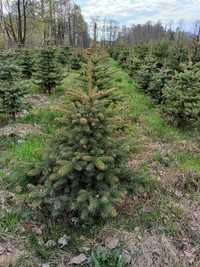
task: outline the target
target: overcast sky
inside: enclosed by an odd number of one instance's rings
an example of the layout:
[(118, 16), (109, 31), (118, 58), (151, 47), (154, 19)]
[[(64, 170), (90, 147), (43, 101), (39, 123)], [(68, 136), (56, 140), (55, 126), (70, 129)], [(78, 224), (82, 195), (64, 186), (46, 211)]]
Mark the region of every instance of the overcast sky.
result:
[(167, 23), (171, 21), (178, 22), (181, 20), (184, 20), (184, 28), (191, 28), (191, 24), (195, 21), (200, 19), (200, 0), (166, 0), (168, 1), (160, 0), (78, 0), (76, 1), (81, 7), (84, 15), (87, 21), (89, 21), (91, 17), (95, 16), (112, 18), (122, 24), (130, 25), (131, 24), (144, 23), (150, 20), (154, 22), (159, 20), (163, 22), (163, 23)]

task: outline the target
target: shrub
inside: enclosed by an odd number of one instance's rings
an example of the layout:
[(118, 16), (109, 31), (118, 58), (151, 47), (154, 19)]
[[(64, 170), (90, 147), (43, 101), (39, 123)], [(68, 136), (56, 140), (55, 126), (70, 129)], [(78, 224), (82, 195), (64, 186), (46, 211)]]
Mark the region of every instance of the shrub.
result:
[(167, 83), (164, 91), (164, 95), (165, 99), (163, 108), (165, 113), (169, 115), (172, 121), (175, 121), (176, 124), (181, 127), (198, 122), (200, 114), (200, 72), (196, 70), (195, 66), (190, 69), (185, 69), (184, 72), (176, 73), (172, 80)]
[(51, 212), (53, 216), (58, 216), (62, 215), (66, 212), (70, 212), (71, 215), (79, 218), (83, 222), (88, 223), (97, 218), (102, 218), (115, 217), (117, 214), (116, 206), (123, 200), (125, 193), (122, 185), (123, 171), (127, 164), (127, 150), (123, 141), (124, 137), (118, 136), (116, 130), (115, 116), (111, 100), (109, 97), (112, 91), (102, 92), (96, 92), (93, 86), (92, 73), (93, 64), (89, 56), (88, 67), (88, 86), (87, 90), (79, 90), (68, 92), (71, 102), (65, 111), (65, 115), (63, 118), (63, 128), (59, 130), (56, 137), (51, 143), (51, 148), (48, 152), (45, 163), (43, 162), (40, 168), (33, 169), (29, 174), (29, 180), (36, 184), (40, 184), (33, 191), (30, 196), (37, 201), (40, 199), (40, 204), (45, 207)]

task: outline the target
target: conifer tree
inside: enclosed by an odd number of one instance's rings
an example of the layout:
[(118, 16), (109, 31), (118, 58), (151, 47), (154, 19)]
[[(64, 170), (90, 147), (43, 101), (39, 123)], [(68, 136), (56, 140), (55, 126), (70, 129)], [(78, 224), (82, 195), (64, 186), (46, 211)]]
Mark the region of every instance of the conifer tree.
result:
[(111, 77), (113, 72), (111, 70), (110, 66), (107, 61), (107, 55), (104, 55), (99, 52), (95, 52), (97, 53), (93, 53), (93, 57), (91, 58), (93, 67), (92, 70), (92, 75), (93, 85), (97, 91), (106, 90), (111, 89), (113, 86), (112, 77)]
[(46, 48), (41, 50), (41, 52), (38, 64), (38, 70), (37, 70), (35, 83), (39, 85), (45, 93), (47, 93), (51, 94), (52, 90), (54, 90), (57, 85), (59, 85), (63, 77), (61, 71), (61, 70), (56, 62), (56, 58), (55, 51), (53, 48)]
[(169, 51), (172, 44), (171, 45), (167, 39), (161, 39), (160, 41), (155, 43), (156, 44), (152, 44), (151, 51), (153, 57), (155, 57), (157, 62), (163, 65), (166, 63), (167, 59), (169, 56)]
[(24, 97), (27, 92), (23, 82), (20, 81), (18, 77), (19, 77), (18, 69), (13, 65), (6, 64), (2, 65), (1, 63), (0, 68), (0, 112), (5, 113), (9, 115), (10, 119), (15, 120), (16, 118), (16, 114), (21, 111), (22, 111), (25, 106), (25, 104), (23, 100)]
[(34, 70), (34, 63), (33, 59), (29, 50), (25, 50), (23, 53), (22, 58), (20, 64), (20, 65), (22, 69), (22, 74), (24, 78), (29, 79), (32, 77), (32, 74)]
[(174, 73), (170, 70), (163, 67), (164, 68), (158, 69), (154, 72), (152, 74), (149, 84), (148, 89), (148, 93), (156, 102), (160, 104), (163, 100), (163, 96), (165, 84), (172, 78), (173, 74)]
[(128, 59), (130, 56), (130, 51), (126, 49), (122, 50), (124, 51), (121, 51), (120, 55), (118, 56), (118, 60), (122, 67), (125, 68), (127, 67), (127, 63)]
[(199, 122), (200, 114), (200, 75), (199, 66), (194, 66), (187, 68), (182, 72), (178, 73), (177, 71), (172, 80), (167, 83), (164, 90), (164, 97), (165, 99), (163, 107), (164, 112), (169, 115), (170, 119), (178, 125), (178, 126), (183, 127), (188, 125), (192, 125)]
[(181, 43), (177, 43), (169, 49), (169, 53), (166, 64), (168, 68), (169, 68), (175, 71), (182, 71), (182, 64), (187, 64), (189, 59), (188, 49), (182, 44)]
[(142, 60), (137, 56), (134, 56), (130, 57), (130, 58), (128, 62), (127, 69), (130, 76), (136, 78), (137, 73), (140, 69), (142, 65), (143, 61), (144, 60)]
[(153, 73), (157, 72), (158, 66), (156, 65), (156, 61), (154, 57), (148, 56), (137, 72), (136, 77), (136, 79), (138, 83), (143, 90), (148, 93), (148, 89)]
[(76, 70), (77, 70), (81, 69), (82, 65), (84, 62), (84, 60), (81, 54), (74, 53), (71, 57), (70, 61), (71, 69)]
[(118, 60), (119, 54), (120, 56), (120, 51), (121, 51), (119, 47), (112, 47), (108, 49), (108, 51), (110, 55), (114, 60)]
[(40, 200), (42, 205), (46, 207), (55, 216), (63, 215), (66, 211), (78, 218), (85, 223), (90, 222), (96, 218), (102, 218), (115, 217), (117, 214), (117, 205), (121, 203), (126, 193), (123, 187), (123, 172), (127, 165), (127, 147), (123, 141), (125, 139), (117, 134), (115, 116), (110, 96), (114, 90), (100, 91), (95, 90), (93, 82), (93, 67), (91, 49), (88, 53), (87, 76), (88, 83), (86, 90), (67, 91), (72, 103), (65, 111), (65, 115), (62, 120), (63, 126), (59, 131), (55, 139), (51, 144), (51, 148), (48, 152), (46, 163), (42, 163), (41, 168), (33, 169), (29, 174), (28, 180), (40, 185), (35, 187), (31, 193), (32, 199)]
[(194, 38), (192, 46), (191, 55), (191, 59), (193, 64), (199, 63), (200, 61), (200, 31), (198, 35), (196, 38)]
[(71, 55), (72, 55), (69, 47), (63, 47), (59, 49), (57, 57), (58, 62), (64, 66), (70, 62), (70, 59)]

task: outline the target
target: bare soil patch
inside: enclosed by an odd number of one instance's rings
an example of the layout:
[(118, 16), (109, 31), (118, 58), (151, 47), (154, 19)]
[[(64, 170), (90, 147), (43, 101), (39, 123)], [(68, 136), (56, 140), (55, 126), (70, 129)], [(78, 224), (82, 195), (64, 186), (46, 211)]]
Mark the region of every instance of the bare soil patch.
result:
[(42, 133), (41, 128), (37, 125), (28, 124), (16, 123), (17, 124), (8, 125), (1, 128), (0, 129), (0, 137), (3, 136), (14, 136), (23, 137), (27, 135), (33, 134), (33, 135), (37, 134), (37, 135)]

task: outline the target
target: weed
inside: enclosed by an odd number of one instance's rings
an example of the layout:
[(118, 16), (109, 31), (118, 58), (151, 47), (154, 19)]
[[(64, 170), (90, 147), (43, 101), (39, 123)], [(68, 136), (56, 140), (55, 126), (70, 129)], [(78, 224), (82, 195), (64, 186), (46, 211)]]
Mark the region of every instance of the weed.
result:
[(91, 259), (91, 265), (88, 266), (99, 267), (123, 267), (127, 266), (125, 263), (125, 261), (122, 255), (122, 250), (121, 248), (117, 248), (112, 250), (110, 250), (104, 247), (100, 246), (99, 246), (92, 252)]
[(36, 234), (33, 232), (32, 232), (29, 237), (29, 240), (30, 248), (34, 250), (37, 256), (38, 256), (42, 259), (44, 260), (48, 260), (50, 256), (50, 252), (45, 247), (38, 238)]
[(8, 211), (4, 213), (0, 216), (0, 232), (11, 232), (15, 231), (16, 227), (16, 226), (20, 221), (20, 213), (16, 211), (12, 210), (10, 211)]

